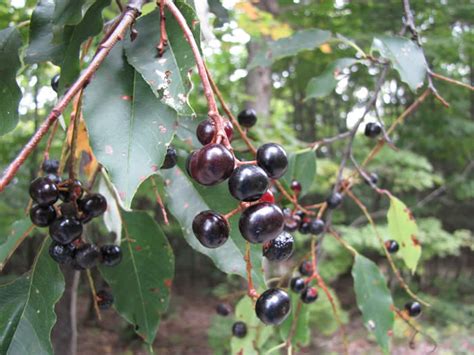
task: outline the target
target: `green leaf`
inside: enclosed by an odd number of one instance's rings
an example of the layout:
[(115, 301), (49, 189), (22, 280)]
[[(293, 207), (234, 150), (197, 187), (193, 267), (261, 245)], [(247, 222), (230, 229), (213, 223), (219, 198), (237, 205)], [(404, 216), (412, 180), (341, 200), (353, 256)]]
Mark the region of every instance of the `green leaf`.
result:
[(149, 87), (139, 74), (131, 66), (126, 63), (122, 47), (119, 43), (111, 52), (97, 72), (94, 78), (85, 90), (83, 110), (92, 148), (97, 159), (107, 170), (112, 181), (125, 208), (130, 208), (133, 197), (141, 183), (161, 167), (168, 145), (172, 139), (176, 122), (176, 112), (162, 103), (154, 96)]
[(284, 321), (280, 327), (280, 335), (283, 341), (287, 341), (292, 330), (293, 324), (295, 317), (297, 317), (295, 328), (291, 341), (294, 346), (307, 346), (310, 341), (310, 337), (311, 333), (309, 325), (310, 307), (311, 306), (301, 303), (300, 299), (300, 295), (293, 292), (292, 291), (290, 295), (292, 302), (292, 311), (288, 318)]
[(6, 240), (1, 240), (0, 249), (0, 271), (2, 270), (6, 262), (16, 249), (21, 243), (26, 235), (30, 233), (33, 227), (31, 221), (28, 219), (23, 219), (13, 223), (8, 234), (5, 239)]
[[(188, 98), (191, 87), (191, 83), (189, 79), (189, 72), (195, 65), (193, 53), (176, 21), (167, 21), (166, 25), (168, 37), (168, 45), (161, 58), (157, 58), (157, 50), (156, 46), (159, 42), (161, 34), (160, 29), (160, 11), (156, 10), (151, 13), (138, 19), (135, 28), (138, 32), (137, 38), (133, 41), (127, 39), (125, 43), (125, 50), (129, 63), (140, 73), (156, 95), (165, 103), (182, 115), (187, 115), (194, 112), (189, 105)], [(191, 28), (197, 19), (193, 9), (185, 3), (176, 2)], [(195, 26), (194, 36), (198, 44), (200, 36), (199, 26)], [(168, 11), (167, 18), (173, 18)]]
[(306, 95), (305, 100), (312, 98), (320, 98), (324, 97), (328, 95), (336, 88), (338, 81), (336, 78), (340, 75), (343, 70), (358, 62), (358, 60), (353, 58), (341, 58), (328, 65), (324, 72), (320, 75), (311, 79), (308, 83), (306, 90)]
[(0, 31), (0, 108), (0, 136), (14, 129), (18, 122), (18, 107), (22, 94), (20, 89), (16, 81), (16, 73), (21, 65), (19, 54), (19, 50), (22, 44), (20, 34), (15, 27), (10, 27)]
[(126, 321), (134, 325), (135, 331), (146, 343), (151, 344), (155, 338), (161, 316), (168, 307), (171, 285), (174, 273), (174, 258), (172, 250), (166, 238), (158, 224), (147, 214), (143, 212), (122, 212), (124, 237), (121, 244), (123, 255), (122, 263), (114, 267), (100, 267), (100, 271), (104, 278), (110, 286), (114, 295), (116, 309)]
[(372, 50), (378, 51), (382, 57), (390, 60), (395, 70), (397, 70), (400, 76), (401, 80), (408, 84), (408, 85), (413, 91), (422, 86), (427, 72), (426, 60), (422, 49), (415, 43), (411, 40), (407, 38), (396, 36), (380, 36), (373, 39)]
[(401, 256), (408, 268), (414, 273), (421, 255), (421, 246), (418, 239), (418, 228), (412, 213), (403, 202), (394, 196), (390, 196), (390, 206), (387, 213), (388, 227), (391, 238), (397, 241), (400, 248), (397, 254)]
[(297, 32), (289, 37), (270, 42), (264, 48), (258, 52), (248, 65), (248, 69), (252, 69), (259, 66), (263, 67), (267, 67), (269, 66), (278, 60), (286, 57), (293, 56), (305, 50), (312, 50), (318, 47), (330, 39), (331, 33), (328, 31), (317, 29), (306, 29)]
[(247, 335), (243, 338), (232, 337), (231, 342), (231, 353), (234, 355), (240, 354), (245, 355), (259, 355), (261, 349), (273, 332), (273, 327), (264, 325), (255, 315), (254, 305), (252, 301), (249, 297), (246, 296), (240, 300), (236, 306), (235, 313), (235, 317), (236, 321), (243, 321), (247, 326)]
[[(162, 171), (160, 175), (164, 176), (167, 199), (167, 206), (179, 223), (186, 241), (194, 249), (212, 259), (216, 266), (225, 273), (232, 274), (237, 274), (247, 279), (246, 264), (244, 259), (246, 244), (238, 229), (238, 214), (230, 219), (231, 234), (227, 242), (218, 248), (214, 249), (203, 247), (194, 235), (192, 228), (192, 221), (199, 212), (206, 210), (214, 210), (224, 214), (238, 207), (238, 201), (232, 198), (228, 192), (227, 182), (211, 187), (205, 187), (192, 182), (179, 162), (179, 166), (171, 170)], [(264, 281), (262, 271), (262, 254), (261, 245), (251, 245), (251, 257), (253, 269), (253, 280), (257, 287), (264, 287)]]
[(0, 286), (0, 343), (0, 354), (15, 355), (31, 354), (40, 355), (53, 353), (50, 336), (52, 328), (56, 321), (56, 315), (54, 311), (54, 306), (59, 300), (64, 290), (64, 278), (57, 264), (51, 258), (48, 253), (49, 239), (45, 239), (32, 266), (30, 272), (10, 283)]
[(79, 23), (82, 19), (83, 14), (87, 8), (93, 4), (95, 0), (55, 0), (55, 5), (53, 17), (53, 23), (60, 25), (75, 25)]
[(356, 299), (358, 307), (362, 313), (364, 323), (368, 330), (374, 333), (377, 341), (385, 353), (389, 353), (389, 335), (392, 330), (394, 322), (394, 314), (392, 310), (393, 305), (393, 301), (385, 279), (375, 263), (361, 255), (356, 255), (354, 264), (352, 270), (352, 274), (354, 281), (354, 287), (356, 295)]
[(314, 151), (310, 150), (305, 150), (290, 154), (289, 158), (289, 162), (288, 169), (283, 178), (289, 185), (293, 180), (299, 181), (302, 187), (302, 191), (301, 196), (308, 192), (315, 178), (316, 172), (316, 155)]
[(102, 194), (105, 198), (107, 202), (107, 208), (103, 215), (104, 223), (108, 231), (115, 234), (115, 243), (120, 243), (122, 236), (122, 229), (123, 229), (121, 216), (120, 211), (120, 207), (117, 203), (115, 197), (115, 192), (110, 190), (108, 185), (105, 180), (107, 178), (104, 173), (104, 177), (99, 181), (98, 192)]

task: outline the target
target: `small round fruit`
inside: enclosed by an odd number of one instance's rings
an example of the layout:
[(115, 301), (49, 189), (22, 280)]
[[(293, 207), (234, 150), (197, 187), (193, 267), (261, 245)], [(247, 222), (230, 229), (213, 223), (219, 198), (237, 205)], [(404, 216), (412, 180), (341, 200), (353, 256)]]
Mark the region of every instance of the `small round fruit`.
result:
[(232, 309), (230, 305), (225, 303), (221, 303), (216, 306), (216, 313), (222, 316), (227, 316), (232, 313)]
[(47, 177), (39, 177), (31, 182), (29, 190), (30, 195), (32, 199), (40, 205), (52, 205), (58, 200), (59, 196), (59, 191), (57, 185)]
[(421, 313), (421, 305), (417, 302), (409, 302), (405, 304), (405, 309), (408, 313), (410, 317), (416, 317), (420, 315)]
[(287, 317), (291, 309), (291, 305), (290, 298), (286, 292), (280, 289), (276, 288), (272, 288), (265, 291), (257, 300), (255, 308), (256, 314), (259, 319), (264, 323), (268, 325), (278, 325), (282, 323)]
[(114, 298), (112, 294), (109, 291), (105, 290), (99, 290), (96, 295), (97, 299), (97, 303), (100, 309), (102, 310), (106, 310), (110, 308), (113, 304), (114, 302)]
[(73, 180), (68, 183), (65, 190), (60, 190), (60, 194), (59, 197), (60, 197), (62, 201), (67, 202), (75, 201), (79, 199), (83, 196), (84, 190), (81, 181), (77, 180)]
[(340, 206), (342, 202), (343, 198), (341, 194), (337, 192), (333, 192), (326, 200), (327, 206), (330, 209), (334, 209)]
[(99, 216), (105, 212), (107, 208), (107, 203), (106, 198), (102, 195), (98, 193), (94, 193), (88, 195), (82, 199), (78, 201), (78, 205), (83, 214), (92, 218)]
[(119, 264), (121, 262), (122, 258), (122, 252), (120, 246), (112, 244), (110, 245), (105, 245), (100, 248), (100, 250), (102, 257), (102, 264), (106, 265), (107, 266), (115, 266)]
[(241, 215), (239, 222), (239, 229), (243, 237), (248, 241), (252, 243), (263, 243), (273, 239), (282, 233), (284, 225), (284, 219), (283, 214), (280, 208), (274, 204), (263, 202), (248, 207)]
[(216, 248), (224, 244), (228, 239), (230, 230), (227, 222), (222, 215), (216, 212), (209, 210), (198, 213), (193, 220), (192, 227), (194, 234), (202, 245), (208, 248)]
[(306, 276), (311, 276), (313, 273), (313, 269), (312, 262), (307, 260), (305, 261), (304, 261), (300, 264), (299, 269), (300, 274)]
[(39, 227), (44, 227), (48, 226), (55, 220), (57, 216), (56, 211), (54, 207), (50, 205), (48, 206), (34, 205), (30, 210), (30, 218), (33, 224)]
[(309, 232), (312, 234), (317, 235), (323, 232), (325, 227), (325, 224), (323, 220), (318, 218), (314, 219), (313, 218), (309, 224)]
[(168, 146), (164, 161), (161, 167), (161, 169), (169, 169), (174, 167), (177, 163), (177, 152), (176, 150), (172, 145)]
[(278, 236), (278, 237), (263, 244), (263, 254), (268, 260), (275, 261), (283, 261), (288, 259), (292, 254), (294, 250), (294, 239), (292, 235), (284, 231)]
[(307, 220), (307, 218), (306, 217), (300, 225), (299, 224), (299, 229), (298, 229), (301, 234), (309, 234), (311, 229), (311, 222)]
[(209, 144), (193, 154), (189, 162), (189, 171), (191, 176), (199, 183), (206, 186), (215, 185), (229, 178), (233, 171), (235, 162), (234, 157), (230, 151), (221, 144)]
[(76, 263), (81, 267), (85, 269), (89, 269), (92, 268), (98, 264), (101, 253), (99, 248), (94, 244), (85, 243), (77, 248), (74, 258)]
[(253, 126), (254, 126), (257, 121), (257, 118), (256, 111), (252, 109), (245, 109), (238, 114), (238, 120), (239, 124), (245, 127), (249, 128)]
[(385, 242), (385, 246), (388, 252), (392, 254), (398, 252), (399, 248), (399, 244), (394, 240), (388, 240), (386, 241)]
[(261, 203), (262, 202), (274, 203), (275, 202), (275, 198), (271, 190), (267, 190), (262, 196), (260, 199)]
[(290, 283), (290, 287), (293, 292), (298, 293), (299, 293), (305, 289), (306, 285), (304, 279), (301, 277), (295, 277), (291, 279)]
[(257, 166), (253, 165), (242, 165), (234, 170), (228, 181), (229, 191), (232, 196), (238, 200), (247, 202), (256, 201), (260, 199), (264, 195), (268, 188), (269, 183), (268, 178), (264, 170)]
[(293, 190), (296, 193), (300, 193), (302, 191), (302, 187), (300, 183), (298, 181), (294, 180), (291, 183), (290, 187), (292, 191)]
[(367, 137), (372, 138), (374, 138), (378, 136), (382, 131), (382, 127), (380, 123), (378, 122), (370, 122), (366, 124), (364, 133)]
[(240, 338), (244, 338), (246, 336), (247, 332), (247, 327), (245, 323), (240, 321), (238, 321), (234, 323), (232, 327), (232, 334), (236, 337)]
[(284, 175), (288, 167), (288, 160), (287, 155), (285, 151), (280, 145), (273, 143), (268, 143), (263, 145), (258, 148), (256, 157), (257, 163), (267, 174), (270, 178), (274, 179), (278, 179)]
[(291, 233), (297, 231), (300, 226), (301, 222), (301, 218), (299, 216), (295, 215), (291, 215), (289, 216), (285, 216), (284, 222), (285, 224), (284, 226), (284, 230)]
[(52, 239), (57, 242), (61, 244), (68, 244), (80, 237), (83, 231), (83, 227), (82, 223), (75, 218), (71, 217), (63, 217), (55, 220), (49, 227), (49, 232)]
[(306, 287), (302, 292), (300, 297), (302, 302), (307, 304), (312, 303), (318, 298), (318, 291), (316, 288), (312, 287)]
[[(199, 124), (196, 130), (196, 134), (197, 138), (202, 145), (206, 145), (211, 143), (216, 133), (215, 123), (210, 119), (206, 119)], [(233, 136), (233, 124), (229, 121), (225, 121), (224, 125), (224, 129), (227, 137), (230, 141)]]
[(67, 245), (60, 244), (54, 241), (50, 245), (49, 249), (49, 253), (53, 260), (60, 264), (71, 264), (73, 260), (74, 255), (76, 248), (73, 243), (65, 244)]
[(52, 159), (45, 159), (42, 165), (42, 171), (46, 174), (52, 174), (56, 175), (58, 173), (59, 167), (60, 164), (58, 160)]
[(57, 93), (58, 93), (59, 86), (60, 76), (59, 74), (56, 74), (51, 80), (50, 84), (52, 89)]
[(196, 156), (196, 151), (192, 151), (188, 156), (186, 160), (185, 167), (187, 173), (190, 177), (194, 178), (191, 173), (191, 166), (192, 162), (194, 165), (195, 154)]

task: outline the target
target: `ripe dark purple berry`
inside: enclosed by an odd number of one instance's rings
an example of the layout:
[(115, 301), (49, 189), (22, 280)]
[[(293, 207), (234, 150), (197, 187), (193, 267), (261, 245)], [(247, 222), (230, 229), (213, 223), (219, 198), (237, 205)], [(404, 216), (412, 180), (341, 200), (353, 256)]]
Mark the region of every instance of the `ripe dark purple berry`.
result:
[(237, 337), (239, 338), (243, 338), (246, 336), (247, 332), (247, 327), (245, 323), (240, 321), (238, 321), (234, 323), (232, 327), (232, 334)]
[(60, 244), (54, 241), (50, 244), (49, 253), (53, 260), (60, 264), (71, 264), (73, 260), (74, 255), (76, 248), (73, 243), (67, 244), (66, 245)]
[(250, 202), (259, 200), (264, 195), (268, 188), (269, 183), (268, 178), (264, 170), (257, 166), (253, 165), (242, 165), (234, 170), (228, 181), (229, 191), (233, 197), (241, 201)]
[(106, 265), (107, 266), (115, 266), (119, 264), (121, 262), (122, 258), (122, 252), (120, 246), (112, 244), (110, 245), (105, 245), (100, 248), (100, 250), (102, 257), (102, 264)]
[(48, 206), (34, 205), (30, 210), (30, 218), (33, 224), (39, 227), (44, 227), (48, 226), (55, 220), (57, 216), (56, 211), (54, 207), (50, 205)]
[(230, 151), (221, 144), (209, 144), (197, 151), (190, 157), (188, 170), (191, 176), (199, 183), (206, 186), (215, 185), (229, 178), (233, 171), (235, 162), (234, 157)]
[(398, 252), (399, 248), (399, 244), (394, 240), (388, 240), (386, 241), (385, 242), (385, 246), (388, 252), (392, 254)]
[(291, 233), (297, 231), (300, 226), (301, 222), (301, 220), (299, 216), (295, 215), (291, 216), (286, 216), (285, 215), (284, 230)]
[(312, 287), (306, 287), (302, 292), (300, 297), (302, 302), (307, 304), (312, 303), (318, 298), (318, 291), (316, 288)]
[(249, 128), (253, 126), (254, 126), (257, 121), (256, 111), (252, 109), (245, 109), (238, 114), (238, 121), (240, 125)]
[(46, 174), (54, 174), (54, 175), (58, 174), (59, 166), (60, 165), (58, 160), (52, 159), (46, 159), (43, 163), (41, 169), (42, 167), (42, 171)]
[(39, 177), (31, 182), (29, 190), (30, 195), (33, 200), (40, 205), (52, 205), (58, 200), (59, 196), (59, 191), (57, 185), (47, 177)]
[(243, 237), (248, 241), (252, 243), (262, 243), (274, 239), (283, 231), (284, 223), (284, 219), (283, 214), (280, 208), (274, 204), (263, 202), (248, 207), (242, 214), (239, 221), (239, 229)]
[(293, 190), (296, 193), (300, 193), (302, 191), (302, 187), (300, 183), (298, 181), (294, 180), (291, 183), (290, 187), (292, 191)]
[(311, 222), (308, 218), (304, 218), (300, 225), (299, 224), (299, 229), (298, 229), (301, 234), (309, 234), (311, 230)]
[(256, 157), (257, 163), (267, 174), (270, 178), (274, 179), (278, 179), (284, 175), (288, 167), (288, 160), (287, 155), (285, 151), (280, 145), (273, 143), (268, 143), (263, 145), (258, 148)]
[(99, 248), (94, 244), (85, 243), (77, 248), (74, 258), (76, 263), (81, 267), (85, 269), (89, 269), (92, 268), (98, 264), (101, 253)]
[(334, 192), (330, 194), (330, 196), (326, 199), (327, 207), (330, 209), (334, 209), (340, 206), (342, 202), (343, 198), (341, 194), (337, 192)]
[(110, 308), (113, 304), (114, 302), (114, 298), (112, 294), (109, 291), (105, 290), (99, 290), (96, 295), (97, 299), (97, 303), (100, 309), (102, 310), (106, 310)]
[(216, 248), (224, 244), (228, 239), (230, 230), (227, 222), (222, 215), (216, 212), (209, 210), (198, 213), (193, 220), (192, 227), (194, 234), (202, 245), (208, 248)]
[(306, 276), (311, 276), (313, 273), (313, 266), (311, 261), (305, 260), (307, 261), (304, 261), (300, 264), (299, 269), (300, 274)]
[(312, 234), (317, 235), (323, 232), (324, 231), (325, 225), (324, 221), (318, 218), (314, 219), (312, 219), (309, 224), (309, 232)]
[(49, 232), (52, 239), (57, 242), (61, 244), (68, 244), (80, 237), (83, 231), (83, 227), (82, 223), (75, 218), (71, 217), (63, 217), (55, 220), (49, 227)]
[(382, 127), (380, 123), (378, 122), (370, 122), (366, 124), (364, 133), (367, 137), (372, 138), (374, 138), (378, 136), (382, 131)]
[(174, 167), (177, 163), (177, 152), (175, 148), (174, 147), (170, 145), (171, 146), (168, 146), (164, 161), (161, 167), (161, 169), (169, 169)]
[(232, 313), (232, 308), (229, 304), (223, 303), (221, 303), (216, 306), (216, 311), (219, 315), (223, 316), (227, 316)]
[(87, 216), (92, 218), (97, 217), (104, 213), (107, 208), (107, 203), (106, 198), (102, 195), (98, 193), (94, 193), (88, 195), (82, 199), (78, 201), (78, 205), (83, 214)]
[(263, 244), (263, 254), (268, 260), (275, 261), (283, 261), (288, 259), (292, 254), (294, 250), (294, 240), (293, 236), (288, 233), (284, 231), (277, 237)]
[(304, 289), (306, 285), (304, 279), (301, 277), (295, 277), (291, 279), (290, 283), (290, 287), (292, 291), (296, 293), (300, 293)]
[(421, 305), (417, 302), (409, 302), (405, 304), (405, 309), (411, 318), (412, 317), (416, 317), (421, 314)]
[(51, 80), (50, 84), (52, 89), (57, 93), (58, 93), (59, 86), (60, 76), (59, 74), (56, 74)]
[(276, 288), (272, 288), (267, 290), (261, 294), (256, 303), (255, 309), (257, 317), (264, 323), (268, 325), (278, 325), (282, 323), (287, 317), (291, 309), (291, 305), (290, 298), (286, 292), (280, 289)]
[[(204, 145), (211, 143), (213, 139), (216, 134), (216, 130), (214, 122), (210, 119), (206, 119), (199, 124), (196, 130), (196, 135), (200, 143)], [(225, 121), (224, 125), (224, 129), (227, 137), (230, 141), (233, 136), (233, 124), (229, 121)]]

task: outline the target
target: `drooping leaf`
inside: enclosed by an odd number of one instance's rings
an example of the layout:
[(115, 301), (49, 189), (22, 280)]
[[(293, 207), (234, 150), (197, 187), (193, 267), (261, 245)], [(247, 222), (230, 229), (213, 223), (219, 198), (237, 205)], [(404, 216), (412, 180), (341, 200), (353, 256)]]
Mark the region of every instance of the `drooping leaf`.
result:
[(162, 103), (154, 96), (149, 87), (139, 74), (125, 61), (122, 45), (118, 44), (111, 52), (98, 71), (93, 80), (85, 90), (83, 110), (92, 148), (97, 159), (106, 168), (113, 183), (125, 208), (129, 208), (139, 185), (149, 176), (155, 173), (162, 165), (167, 147), (173, 136), (176, 120), (176, 112)]
[(373, 38), (372, 49), (379, 52), (381, 56), (389, 60), (393, 66), (398, 72), (402, 81), (408, 84), (408, 85), (413, 91), (422, 86), (427, 72), (426, 60), (424, 56), (423, 51), (418, 45), (408, 38), (396, 36), (381, 36)]
[(83, 14), (87, 9), (90, 6), (96, 1), (94, 0), (55, 0), (55, 5), (53, 17), (53, 23), (60, 25), (76, 25), (81, 21)]
[[(280, 335), (283, 341), (287, 341), (289, 338), (291, 332), (293, 331), (291, 341), (292, 345), (297, 347), (302, 346), (307, 346), (309, 343), (311, 334), (309, 324), (310, 309), (310, 305), (304, 304), (300, 301), (300, 295), (293, 292), (292, 291), (290, 295), (292, 303), (292, 310), (290, 314), (286, 320), (281, 324), (280, 329)], [(294, 331), (292, 330), (293, 324), (295, 317), (296, 319), (296, 325), (294, 325)]]
[(302, 187), (302, 195), (308, 191), (312, 184), (314, 180), (316, 173), (316, 156), (315, 152), (310, 149), (294, 153), (289, 155), (289, 162), (288, 169), (283, 178), (289, 185), (293, 180), (298, 181)]
[(401, 256), (408, 268), (414, 273), (421, 255), (421, 246), (418, 237), (418, 228), (412, 213), (403, 202), (394, 196), (390, 196), (390, 206), (387, 214), (388, 226), (390, 237), (398, 242), (400, 248), (397, 254)]
[(64, 278), (57, 264), (49, 257), (48, 248), (50, 241), (46, 239), (43, 242), (30, 272), (10, 283), (0, 286), (0, 353), (8, 355), (34, 354), (39, 355), (53, 354), (50, 336), (52, 328), (56, 321), (56, 315), (54, 311), (54, 306), (58, 301), (64, 291)]
[(341, 74), (343, 70), (358, 62), (358, 60), (354, 58), (340, 58), (329, 65), (322, 74), (318, 76), (311, 79), (308, 83), (306, 90), (306, 100), (312, 98), (319, 98), (324, 97), (328, 95), (336, 88), (338, 81), (336, 78)]
[(5, 240), (1, 240), (0, 249), (0, 271), (2, 270), (6, 262), (20, 244), (26, 235), (30, 233), (33, 227), (31, 221), (28, 219), (21, 219), (23, 220), (16, 221), (11, 227), (10, 231), (6, 237)]
[(297, 32), (289, 37), (280, 39), (269, 43), (260, 50), (248, 65), (248, 70), (258, 66), (267, 67), (278, 60), (286, 57), (295, 55), (302, 51), (315, 49), (327, 41), (331, 37), (331, 33), (328, 31), (317, 29), (306, 29)]
[(10, 27), (0, 31), (0, 108), (0, 136), (14, 129), (18, 122), (18, 106), (22, 95), (19, 87), (16, 81), (16, 73), (21, 64), (19, 54), (19, 50), (22, 44), (20, 34), (15, 27)]
[[(189, 79), (189, 72), (195, 65), (193, 53), (188, 43), (185, 39), (179, 26), (170, 13), (165, 15), (172, 20), (166, 22), (168, 45), (160, 59), (157, 55), (157, 50), (156, 46), (159, 42), (161, 34), (160, 29), (160, 11), (156, 10), (151, 13), (140, 18), (137, 22), (135, 28), (139, 34), (133, 42), (128, 38), (125, 44), (125, 50), (129, 63), (140, 73), (156, 95), (166, 104), (173, 108), (180, 114), (185, 115), (194, 113), (189, 105), (188, 98), (191, 87), (191, 83)], [(180, 1), (176, 3), (186, 19), (188, 24), (194, 31), (194, 36), (199, 45), (200, 32), (199, 26), (195, 25), (197, 17), (192, 8), (184, 2)]]
[(123, 255), (122, 263), (114, 267), (100, 267), (100, 271), (104, 278), (111, 287), (115, 300), (115, 307), (124, 319), (135, 327), (135, 332), (147, 343), (151, 345), (155, 337), (161, 317), (168, 306), (171, 285), (174, 273), (174, 256), (171, 248), (161, 229), (147, 213), (141, 212), (122, 212), (124, 237), (121, 244)]
[[(227, 242), (218, 248), (212, 249), (203, 247), (194, 235), (192, 229), (192, 221), (199, 212), (206, 210), (214, 210), (224, 214), (238, 207), (238, 202), (230, 196), (226, 182), (210, 187), (204, 187), (193, 183), (186, 173), (181, 162), (178, 167), (161, 173), (165, 180), (167, 206), (179, 223), (186, 241), (195, 250), (211, 258), (217, 267), (224, 272), (230, 274), (237, 274), (247, 279), (246, 266), (244, 259), (246, 244), (238, 229), (238, 220), (240, 215), (233, 216), (230, 220), (231, 233)], [(261, 269), (262, 253), (260, 245), (251, 245), (251, 257), (253, 269), (253, 280), (257, 287), (265, 285)]]
[(385, 353), (389, 353), (389, 346), (390, 334), (393, 328), (394, 320), (394, 312), (392, 311), (393, 303), (392, 297), (388, 288), (384, 277), (375, 263), (361, 255), (357, 254), (354, 263), (352, 270), (352, 274), (354, 281), (354, 287), (356, 295), (356, 299), (358, 307), (362, 313), (364, 324), (370, 332), (373, 332), (378, 343), (382, 348)]

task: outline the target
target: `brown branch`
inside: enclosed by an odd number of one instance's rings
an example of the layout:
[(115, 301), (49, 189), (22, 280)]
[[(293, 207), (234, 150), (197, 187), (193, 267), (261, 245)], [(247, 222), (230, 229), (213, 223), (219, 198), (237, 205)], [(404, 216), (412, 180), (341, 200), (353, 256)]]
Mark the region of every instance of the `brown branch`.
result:
[(100, 310), (98, 304), (98, 299), (96, 290), (93, 278), (90, 270), (89, 268), (86, 272), (87, 277), (90, 289), (92, 296), (93, 303), (95, 311), (96, 314), (99, 321), (103, 320), (102, 319)]
[(164, 53), (165, 49), (168, 44), (168, 38), (166, 29), (166, 25), (165, 6), (165, 1), (161, 0), (159, 3), (160, 13), (160, 39), (159, 43), (157, 47), (158, 55), (158, 57), (162, 57)]
[(472, 91), (474, 91), (474, 86), (472, 86), (466, 83), (447, 77), (444, 76), (430, 71), (429, 75), (434, 78), (448, 82), (452, 84), (467, 88), (468, 89)]

